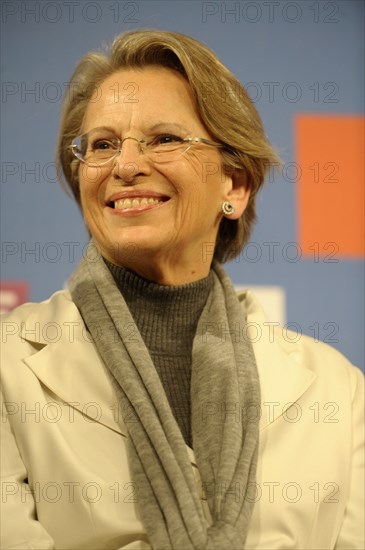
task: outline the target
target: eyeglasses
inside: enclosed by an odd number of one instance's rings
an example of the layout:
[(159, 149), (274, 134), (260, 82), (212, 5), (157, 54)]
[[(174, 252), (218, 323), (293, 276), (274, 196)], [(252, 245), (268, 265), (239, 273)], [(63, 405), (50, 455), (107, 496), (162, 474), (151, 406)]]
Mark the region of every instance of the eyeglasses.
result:
[(73, 154), (81, 161), (87, 165), (96, 167), (104, 165), (115, 159), (121, 152), (123, 143), (128, 139), (132, 139), (138, 143), (140, 154), (144, 154), (152, 161), (157, 163), (174, 161), (191, 148), (200, 144), (215, 147), (224, 148), (222, 144), (204, 138), (196, 137), (187, 137), (183, 138), (167, 133), (158, 135), (149, 140), (141, 140), (131, 137), (127, 137), (121, 140), (113, 135), (108, 131), (101, 129), (94, 129), (75, 138), (72, 142), (70, 148)]

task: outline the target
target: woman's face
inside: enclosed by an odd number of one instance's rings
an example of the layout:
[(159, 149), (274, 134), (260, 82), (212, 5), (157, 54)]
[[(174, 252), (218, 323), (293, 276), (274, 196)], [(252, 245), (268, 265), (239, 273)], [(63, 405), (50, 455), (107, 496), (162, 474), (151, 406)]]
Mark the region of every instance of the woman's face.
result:
[[(224, 175), (221, 168), (221, 156), (218, 148), (197, 144), (176, 159), (162, 162), (155, 162), (139, 151), (138, 142), (128, 138), (123, 144), (122, 151), (112, 162), (97, 168), (80, 163), (79, 175), (82, 210), (87, 227), (101, 249), (103, 256), (115, 263), (131, 269), (151, 280), (164, 284), (180, 284), (203, 278), (209, 271), (213, 249), (222, 215), (221, 206), (224, 200), (230, 200), (236, 208), (235, 218), (242, 214), (249, 194), (242, 188), (233, 190), (232, 178)], [(96, 128), (107, 127), (110, 134), (121, 139), (129, 137), (149, 141), (157, 135), (173, 134), (182, 137), (200, 137), (212, 139), (200, 120), (189, 85), (181, 75), (174, 71), (159, 67), (149, 67), (139, 70), (121, 70), (108, 77), (97, 91), (87, 107), (82, 132), (89, 132)]]

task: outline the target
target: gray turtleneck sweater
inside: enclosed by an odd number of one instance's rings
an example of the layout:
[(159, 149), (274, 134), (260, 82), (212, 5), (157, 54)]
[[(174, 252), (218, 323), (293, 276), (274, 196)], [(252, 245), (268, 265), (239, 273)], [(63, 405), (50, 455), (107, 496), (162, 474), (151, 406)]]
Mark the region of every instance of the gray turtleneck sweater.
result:
[(117, 266), (105, 260), (105, 262), (112, 274), (116, 283), (124, 298), (148, 350), (161, 380), (174, 415), (186, 443), (192, 447), (191, 432), (190, 385), (193, 341), (199, 319), (213, 285), (212, 272), (204, 279), (184, 285), (172, 286), (164, 286), (151, 282), (122, 267)]

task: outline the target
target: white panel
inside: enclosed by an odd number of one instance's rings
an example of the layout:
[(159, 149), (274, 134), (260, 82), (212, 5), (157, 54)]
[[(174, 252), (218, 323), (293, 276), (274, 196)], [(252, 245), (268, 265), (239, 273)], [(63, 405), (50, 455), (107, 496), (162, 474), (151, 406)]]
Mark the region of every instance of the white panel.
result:
[(234, 285), (236, 290), (241, 291), (247, 289), (254, 293), (268, 317), (269, 321), (274, 322), (278, 322), (283, 326), (286, 324), (286, 299), (285, 288), (278, 286), (265, 286), (267, 285), (250, 286)]

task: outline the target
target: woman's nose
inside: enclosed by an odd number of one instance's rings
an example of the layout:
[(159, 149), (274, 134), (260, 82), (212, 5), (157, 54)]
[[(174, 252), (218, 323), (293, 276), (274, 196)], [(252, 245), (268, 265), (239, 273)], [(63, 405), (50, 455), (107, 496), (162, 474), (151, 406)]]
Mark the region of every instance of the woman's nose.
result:
[(130, 181), (138, 174), (146, 173), (148, 170), (148, 163), (146, 157), (141, 152), (140, 142), (136, 138), (128, 137), (120, 143), (120, 150), (115, 159), (113, 171), (115, 177), (122, 179), (126, 181)]

